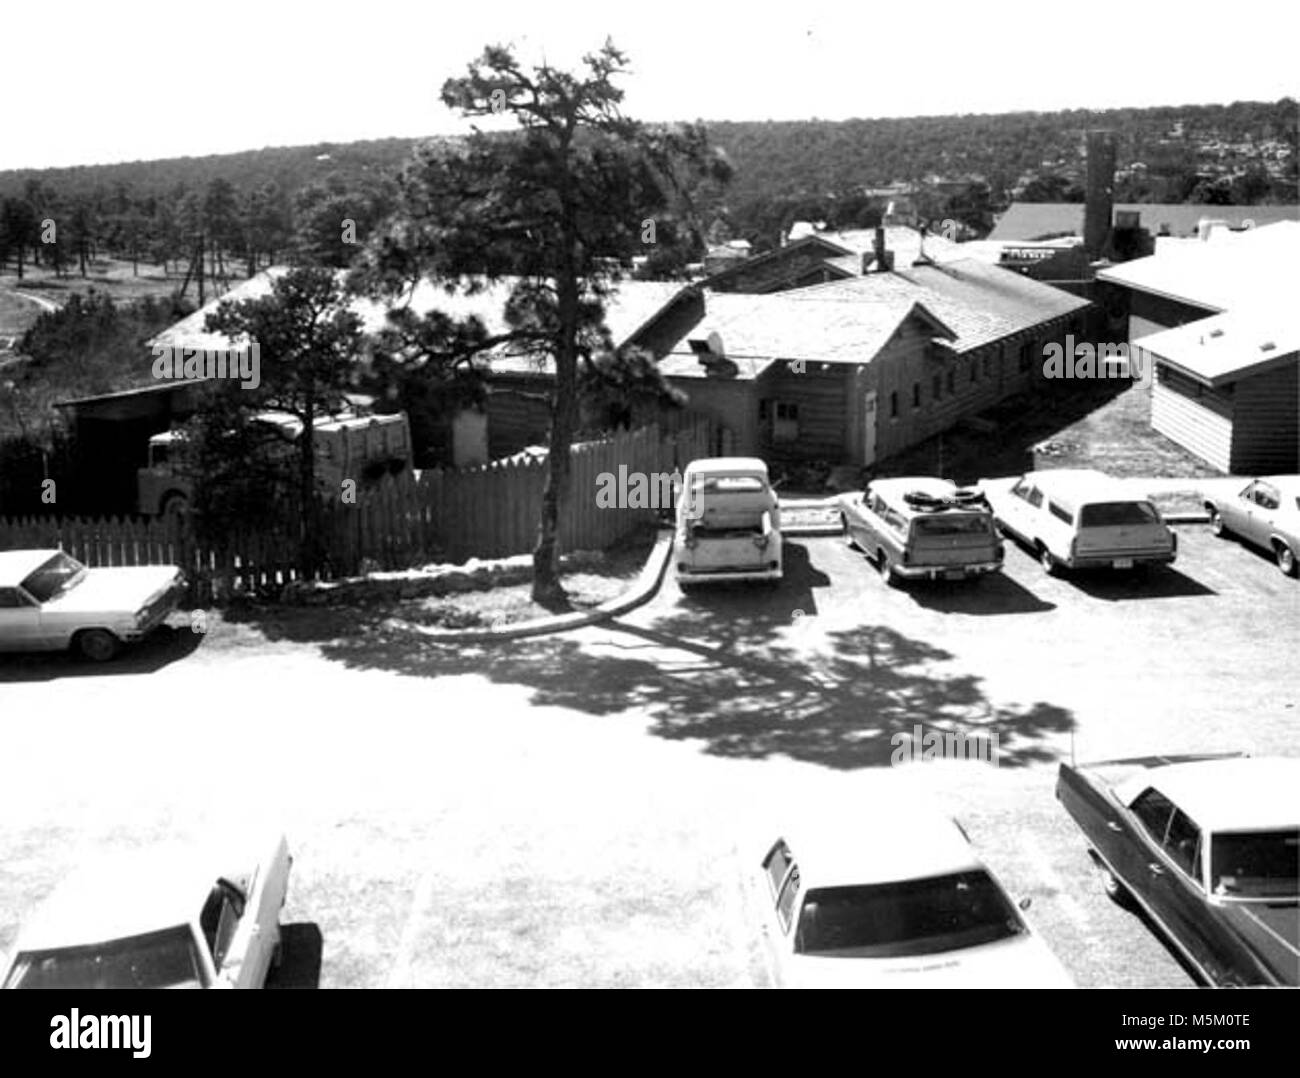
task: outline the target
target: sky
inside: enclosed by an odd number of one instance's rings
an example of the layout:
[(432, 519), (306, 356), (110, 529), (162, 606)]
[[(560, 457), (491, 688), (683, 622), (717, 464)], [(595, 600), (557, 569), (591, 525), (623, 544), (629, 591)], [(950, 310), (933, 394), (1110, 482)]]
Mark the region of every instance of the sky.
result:
[(1210, 6), (1205, 0), (1086, 0), (1076, 5), (1016, 0), (879, 4), (870, 0), (800, 0), (796, 3), (677, 0), (631, 3), (408, 0), (111, 0), (67, 0), (58, 4), (9, 0), (0, 16), (5, 102), (0, 108), (0, 169), (73, 165), (223, 153), (263, 147), (453, 133), (467, 126), (439, 102), (439, 89), (490, 43), (512, 44), (524, 60), (570, 67), (609, 37), (630, 57), (624, 111), (642, 120), (834, 119), (1204, 103), (1300, 97), (1295, 0), (1244, 0)]

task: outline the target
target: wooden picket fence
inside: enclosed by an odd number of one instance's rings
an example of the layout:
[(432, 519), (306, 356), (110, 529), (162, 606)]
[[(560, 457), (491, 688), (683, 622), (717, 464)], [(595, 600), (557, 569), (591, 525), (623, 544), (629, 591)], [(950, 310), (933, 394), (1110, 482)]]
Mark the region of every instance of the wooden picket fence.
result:
[[(400, 569), (433, 561), (462, 562), (471, 557), (498, 558), (530, 552), (535, 543), (546, 474), (545, 458), (522, 456), (474, 468), (432, 471), (386, 478), (381, 485), (361, 493), (355, 503), (330, 506), (322, 521), (323, 579), (354, 575), (366, 568)], [(298, 540), (293, 528), (230, 533), (218, 544), (199, 542), (185, 526), (162, 520), (31, 517), (0, 519), (0, 549), (59, 547), (91, 566), (178, 564), (198, 582), (203, 602), (229, 588), (258, 589), (297, 580)], [(567, 496), (560, 506), (560, 551), (604, 548), (661, 513), (657, 508), (601, 507), (596, 496), (603, 473), (617, 476), (621, 465), (631, 473), (670, 474), (700, 457), (731, 453), (731, 433), (703, 419), (692, 419), (665, 431), (654, 425), (573, 446)]]

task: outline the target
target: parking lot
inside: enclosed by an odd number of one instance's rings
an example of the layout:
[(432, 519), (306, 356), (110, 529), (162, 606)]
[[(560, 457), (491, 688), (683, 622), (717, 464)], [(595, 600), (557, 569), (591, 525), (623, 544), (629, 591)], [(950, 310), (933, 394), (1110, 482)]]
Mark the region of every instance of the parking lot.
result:
[[(1015, 896), (1032, 898), (1029, 914), (1081, 986), (1155, 986), (1193, 983), (1149, 927), (1105, 899), (1079, 833), (1052, 796), (1058, 762), (1161, 752), (1243, 749), (1294, 755), (1300, 586), (1262, 557), (1193, 525), (1179, 528), (1179, 562), (1152, 575), (1048, 577), (1025, 551), (1009, 547), (1005, 573), (977, 582), (888, 588), (840, 536), (789, 540), (785, 581), (775, 589), (732, 586), (681, 595), (669, 579), (652, 603), (609, 624), (573, 633), (489, 646), (440, 646), (393, 631), (302, 640), (214, 616), (209, 634), (167, 633), (106, 670), (59, 657), (0, 658), (4, 772), (0, 803), (0, 950), (6, 950), (37, 901), (85, 852), (236, 827), (284, 827), (296, 859), (289, 890), (286, 982), (327, 987), (405, 985), (763, 985), (767, 980), (740, 876), (754, 867), (753, 851), (793, 815), (907, 829), (906, 814), (884, 819), (863, 809), (895, 796), (922, 797), (961, 818), (980, 852)], [(998, 734), (998, 767), (975, 762), (892, 763), (895, 735), (923, 728)]]

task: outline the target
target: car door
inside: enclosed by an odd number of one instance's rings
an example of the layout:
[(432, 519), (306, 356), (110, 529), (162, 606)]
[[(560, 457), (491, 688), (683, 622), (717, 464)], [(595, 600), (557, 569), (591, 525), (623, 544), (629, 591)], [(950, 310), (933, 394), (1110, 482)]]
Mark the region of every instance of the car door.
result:
[(883, 524), (881, 517), (883, 510), (883, 502), (879, 495), (868, 491), (863, 500), (860, 517), (861, 521), (860, 532), (857, 538), (858, 544), (863, 550), (870, 551), (874, 550)]
[(0, 588), (0, 651), (19, 651), (38, 650), (46, 646), (40, 607), (21, 589), (10, 586)]
[(1001, 500), (1001, 512), (1000, 519), (1004, 527), (1023, 539), (1030, 540), (1033, 527), (1032, 514), (1036, 512), (1034, 498), (1041, 505), (1042, 496), (1032, 481), (1026, 478), (1019, 481), (1013, 486), (1007, 496)]
[(762, 865), (765, 884), (761, 892), (762, 912), (761, 926), (764, 945), (769, 957), (770, 966), (778, 986), (784, 984), (789, 976), (789, 963), (792, 953), (794, 909), (800, 886), (799, 868), (791, 851), (783, 839), (778, 839), (769, 851)]
[(1238, 535), (1244, 536), (1248, 517), (1248, 507), (1253, 501), (1255, 484), (1253, 481), (1233, 496), (1224, 498), (1218, 506), (1223, 523), (1228, 530)]
[(281, 894), (275, 880), (271, 879), (266, 866), (259, 866), (251, 874), (229, 882), (238, 893), (240, 899), (235, 905), (238, 914), (224, 959), (228, 973), (237, 988), (258, 988), (264, 984), (278, 936), (276, 928)]
[(1243, 529), (1243, 536), (1258, 545), (1268, 548), (1272, 534), (1274, 518), (1280, 506), (1280, 493), (1274, 486), (1258, 479), (1253, 485), (1253, 495), (1246, 505), (1246, 518)]

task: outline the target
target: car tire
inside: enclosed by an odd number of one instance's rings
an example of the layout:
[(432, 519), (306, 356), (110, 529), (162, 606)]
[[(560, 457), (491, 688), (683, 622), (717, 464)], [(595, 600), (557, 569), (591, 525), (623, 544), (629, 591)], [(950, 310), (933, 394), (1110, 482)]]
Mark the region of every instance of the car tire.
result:
[(1297, 570), (1297, 559), (1294, 550), (1285, 542), (1278, 540), (1274, 542), (1275, 557), (1278, 567), (1283, 574), (1289, 577), (1295, 577)]
[(1124, 909), (1135, 909), (1135, 904), (1129, 891), (1110, 869), (1101, 865), (1103, 888), (1108, 898)]
[(1038, 542), (1035, 548), (1038, 559), (1047, 575), (1052, 576), (1057, 576), (1060, 572), (1060, 564), (1044, 543)]
[(1227, 536), (1227, 528), (1219, 511), (1212, 505), (1207, 505), (1206, 508), (1209, 514), (1209, 523), (1212, 534), (1218, 537), (1223, 538)]
[(840, 513), (840, 524), (847, 546), (856, 549), (857, 545), (849, 529), (849, 524), (846, 514)]
[(897, 582), (897, 577), (889, 557), (881, 548), (876, 551), (876, 568), (881, 579), (887, 586), (894, 586)]
[(108, 630), (100, 629), (90, 629), (79, 632), (74, 639), (73, 644), (78, 654), (84, 659), (94, 662), (105, 662), (112, 659), (120, 650), (121, 644), (118, 638)]

